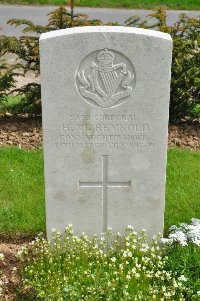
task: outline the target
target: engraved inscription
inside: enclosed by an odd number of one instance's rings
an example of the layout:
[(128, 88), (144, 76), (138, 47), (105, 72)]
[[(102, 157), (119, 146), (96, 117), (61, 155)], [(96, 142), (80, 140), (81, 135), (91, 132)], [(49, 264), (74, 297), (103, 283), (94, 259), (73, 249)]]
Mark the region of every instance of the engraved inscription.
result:
[(70, 114), (68, 118), (60, 127), (60, 132), (55, 142), (56, 144), (56, 148), (75, 149), (97, 149), (108, 152), (114, 150), (121, 153), (131, 149), (137, 148), (145, 150), (153, 146), (154, 139), (151, 135), (151, 128), (148, 122), (139, 122), (134, 115), (129, 115), (121, 114), (117, 115), (111, 114), (112, 115), (107, 114), (103, 115), (99, 114), (84, 115), (78, 114)]
[(103, 49), (94, 52), (85, 57), (78, 68), (76, 72), (76, 82), (77, 88), (80, 94), (83, 98), (87, 102), (92, 105), (99, 107), (108, 108), (116, 106), (122, 103), (127, 97), (131, 95), (135, 84), (135, 72), (133, 67), (131, 63), (125, 56), (118, 52), (113, 50)]
[(106, 230), (108, 225), (107, 222), (107, 188), (110, 187), (119, 187), (117, 188), (126, 187), (131, 187), (131, 181), (123, 182), (109, 182), (108, 177), (108, 155), (103, 155), (102, 158), (102, 181), (100, 182), (85, 182), (79, 181), (79, 188), (85, 187), (87, 188), (94, 187), (98, 188), (98, 187), (102, 188), (102, 233), (105, 233)]

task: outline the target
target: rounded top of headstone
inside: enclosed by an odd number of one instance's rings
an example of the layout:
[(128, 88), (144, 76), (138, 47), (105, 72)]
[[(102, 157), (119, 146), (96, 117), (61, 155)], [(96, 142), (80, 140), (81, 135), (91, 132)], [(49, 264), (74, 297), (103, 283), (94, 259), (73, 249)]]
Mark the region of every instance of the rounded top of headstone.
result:
[(40, 38), (40, 42), (41, 41), (45, 39), (54, 38), (67, 35), (74, 34), (93, 33), (102, 33), (100, 32), (107, 33), (123, 33), (141, 35), (157, 38), (172, 41), (172, 39), (170, 35), (169, 34), (158, 31), (140, 28), (136, 28), (120, 26), (84, 26), (82, 27), (76, 27), (59, 30), (49, 32), (41, 34)]

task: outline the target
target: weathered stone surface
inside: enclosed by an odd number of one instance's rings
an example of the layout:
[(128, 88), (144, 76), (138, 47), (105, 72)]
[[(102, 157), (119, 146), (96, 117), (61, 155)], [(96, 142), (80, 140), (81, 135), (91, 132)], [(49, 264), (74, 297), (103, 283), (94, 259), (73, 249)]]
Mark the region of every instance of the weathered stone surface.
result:
[(133, 225), (137, 231), (146, 227), (150, 236), (163, 230), (165, 183), (167, 135), (171, 55), (172, 42), (170, 36), (166, 34), (149, 30), (120, 27), (83, 27), (52, 32), (44, 34), (40, 38), (42, 94), (45, 171), (47, 226), (48, 238), (53, 227), (62, 232), (66, 225), (71, 223), (77, 233), (86, 232), (90, 234), (104, 232), (107, 226), (113, 227), (114, 232), (122, 232), (127, 225)]

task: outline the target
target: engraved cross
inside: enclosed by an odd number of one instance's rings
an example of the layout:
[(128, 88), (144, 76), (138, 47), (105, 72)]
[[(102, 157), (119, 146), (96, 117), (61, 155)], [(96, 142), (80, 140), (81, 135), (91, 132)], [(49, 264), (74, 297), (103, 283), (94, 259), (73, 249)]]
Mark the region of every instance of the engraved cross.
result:
[(102, 233), (104, 233), (106, 231), (107, 227), (107, 188), (110, 187), (119, 187), (117, 188), (126, 187), (131, 187), (131, 181), (125, 182), (114, 182), (108, 181), (108, 155), (103, 155), (102, 158), (102, 181), (100, 182), (85, 182), (79, 181), (79, 187), (94, 187), (94, 188), (98, 187), (102, 188), (102, 215), (103, 219), (102, 224)]

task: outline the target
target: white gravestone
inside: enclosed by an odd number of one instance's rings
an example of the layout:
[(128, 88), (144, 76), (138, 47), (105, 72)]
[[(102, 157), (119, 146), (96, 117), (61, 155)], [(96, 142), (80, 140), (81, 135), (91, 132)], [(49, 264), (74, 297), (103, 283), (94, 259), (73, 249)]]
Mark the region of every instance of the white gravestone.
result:
[(103, 233), (107, 227), (112, 227), (114, 232), (123, 232), (127, 225), (132, 225), (136, 230), (147, 229), (150, 236), (163, 231), (167, 140), (169, 98), (170, 94), (170, 75), (172, 42), (169, 34), (148, 30), (123, 27), (85, 27), (62, 30), (42, 34), (40, 41), (41, 60), (42, 106), (44, 141), (45, 176), (47, 227), (47, 234), (50, 238), (51, 229), (55, 228), (59, 231), (63, 231), (68, 224), (72, 224), (77, 234), (85, 232), (90, 235)]

